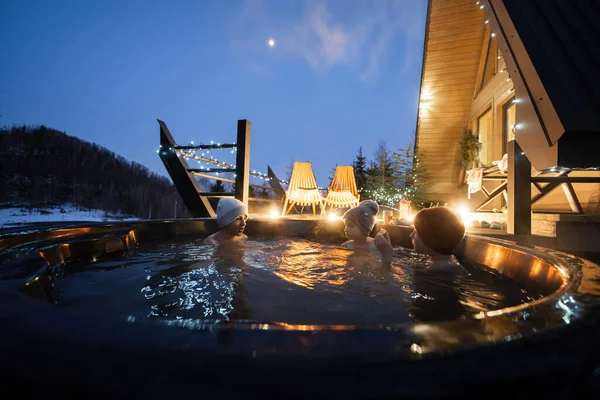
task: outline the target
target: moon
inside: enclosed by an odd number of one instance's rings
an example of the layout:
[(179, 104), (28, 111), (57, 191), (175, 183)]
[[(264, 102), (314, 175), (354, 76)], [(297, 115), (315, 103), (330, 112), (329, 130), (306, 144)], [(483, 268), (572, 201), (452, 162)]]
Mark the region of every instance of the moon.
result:
[(268, 41), (268, 46), (270, 47), (274, 47), (275, 45), (275, 40), (272, 38), (271, 37)]

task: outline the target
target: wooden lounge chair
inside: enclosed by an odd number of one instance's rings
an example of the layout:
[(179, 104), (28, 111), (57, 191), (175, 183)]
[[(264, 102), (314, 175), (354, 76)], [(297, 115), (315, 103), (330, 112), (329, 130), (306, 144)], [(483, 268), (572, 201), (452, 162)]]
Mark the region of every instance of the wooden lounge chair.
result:
[(313, 214), (316, 214), (316, 206), (319, 205), (322, 213), (324, 209), (324, 200), (316, 182), (310, 162), (295, 162), (294, 165), (288, 189), (286, 193), (282, 211), (282, 216), (287, 215), (295, 205), (302, 206), (312, 206)]
[(356, 206), (359, 204), (359, 196), (352, 166), (337, 166), (336, 171), (325, 200), (325, 206), (329, 206), (333, 208), (348, 208)]

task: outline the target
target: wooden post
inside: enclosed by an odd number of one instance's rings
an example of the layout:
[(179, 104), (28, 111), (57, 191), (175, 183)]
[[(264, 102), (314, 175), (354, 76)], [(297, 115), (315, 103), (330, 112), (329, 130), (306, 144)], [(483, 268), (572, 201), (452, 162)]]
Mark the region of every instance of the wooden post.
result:
[(175, 151), (176, 143), (164, 121), (158, 120), (160, 127), (160, 141), (161, 147), (159, 154), (161, 159), (190, 214), (195, 218), (206, 217), (215, 218), (216, 214), (209, 202), (207, 197), (201, 195), (201, 188), (195, 178), (189, 171), (189, 166), (183, 157), (179, 157)]
[(249, 189), (250, 155), (251, 123), (247, 120), (238, 120), (237, 131), (237, 144), (236, 167), (235, 190), (235, 198), (243, 202), (248, 207)]
[(508, 161), (508, 208), (507, 233), (518, 235), (531, 235), (531, 164), (523, 151), (515, 140), (510, 140), (507, 145)]

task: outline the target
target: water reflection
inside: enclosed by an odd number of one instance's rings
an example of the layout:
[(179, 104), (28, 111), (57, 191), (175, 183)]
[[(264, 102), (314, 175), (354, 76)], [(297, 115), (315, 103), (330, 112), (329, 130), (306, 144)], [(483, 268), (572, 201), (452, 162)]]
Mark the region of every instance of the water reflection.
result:
[[(59, 280), (63, 302), (74, 306), (83, 301), (88, 308), (94, 301), (98, 307), (118, 315), (174, 321), (197, 320), (201, 321), (252, 320), (264, 322), (281, 322), (296, 326), (305, 325), (400, 324), (412, 321), (435, 321), (455, 319), (465, 315), (521, 304), (531, 298), (510, 280), (488, 271), (467, 266), (471, 275), (456, 277), (430, 274), (425, 269), (425, 257), (410, 251), (397, 250), (391, 266), (382, 265), (376, 257), (356, 254), (340, 247), (302, 239), (283, 239), (211, 246), (198, 241), (175, 240), (154, 245), (141, 245), (123, 260), (102, 259)], [(106, 272), (106, 279), (98, 280), (98, 272)]]
[(205, 319), (216, 320), (235, 318), (247, 318), (252, 317), (244, 299), (245, 291), (243, 284), (243, 279), (247, 265), (243, 260), (244, 253), (243, 248), (226, 243), (215, 246), (209, 246), (202, 244), (183, 252), (185, 261), (196, 260), (190, 264), (182, 263), (169, 268), (156, 271), (148, 271), (147, 285), (141, 290), (150, 305), (149, 318), (160, 317), (174, 317), (179, 319), (189, 314), (187, 311), (193, 310), (192, 315)]
[(459, 278), (453, 274), (434, 274), (427, 272), (423, 267), (413, 270), (412, 279), (413, 288), (408, 307), (408, 311), (411, 317), (422, 322), (438, 321), (442, 319), (449, 320), (460, 318), (465, 312), (465, 307), (461, 301), (461, 297), (459, 293), (458, 286), (460, 285)]

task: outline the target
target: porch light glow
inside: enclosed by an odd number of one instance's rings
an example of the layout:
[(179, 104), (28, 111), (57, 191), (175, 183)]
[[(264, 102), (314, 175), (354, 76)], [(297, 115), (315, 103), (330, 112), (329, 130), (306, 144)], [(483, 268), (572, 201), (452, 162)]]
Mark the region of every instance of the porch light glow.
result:
[(472, 222), (474, 219), (471, 212), (467, 209), (467, 207), (463, 205), (459, 206), (460, 207), (455, 208), (456, 211), (461, 217), (465, 226), (470, 226)]
[(270, 218), (275, 219), (279, 217), (280, 213), (280, 211), (275, 209), (272, 209), (269, 213)]
[(333, 213), (330, 213), (327, 217), (328, 221), (335, 221), (342, 220), (342, 217), (337, 215)]

